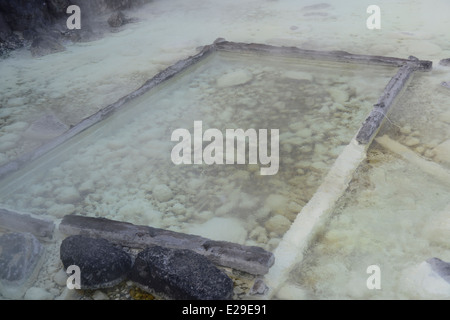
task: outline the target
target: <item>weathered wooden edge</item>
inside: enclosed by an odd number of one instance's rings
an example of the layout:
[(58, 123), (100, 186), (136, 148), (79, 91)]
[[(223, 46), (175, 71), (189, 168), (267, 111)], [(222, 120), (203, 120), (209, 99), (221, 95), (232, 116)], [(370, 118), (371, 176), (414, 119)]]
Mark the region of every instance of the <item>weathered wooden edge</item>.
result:
[(55, 226), (52, 221), (35, 218), (30, 215), (16, 212), (1, 208), (0, 209), (0, 228), (2, 228), (17, 232), (31, 233), (32, 234), (39, 238), (50, 239), (53, 237), (54, 230)]
[(186, 59), (177, 62), (159, 73), (155, 76), (144, 83), (140, 88), (121, 98), (114, 103), (105, 107), (88, 117), (84, 119), (64, 133), (32, 151), (23, 155), (16, 159), (0, 167), (0, 180), (9, 174), (19, 170), (29, 162), (34, 160), (42, 156), (81, 132), (87, 129), (112, 115), (115, 112), (119, 110), (128, 102), (142, 95), (163, 82), (182, 72), (189, 67), (195, 64), (215, 50), (214, 45), (204, 46), (199, 53)]
[(413, 63), (411, 64), (406, 64), (400, 67), (396, 75), (390, 80), (383, 93), (360, 128), (356, 136), (356, 140), (361, 144), (369, 144), (374, 139), (392, 106), (396, 98), (405, 87), (408, 81), (416, 70), (417, 66)]
[(283, 56), (297, 57), (312, 60), (319, 60), (340, 62), (349, 63), (357, 63), (400, 67), (407, 63), (413, 62), (417, 69), (418, 70), (429, 70), (432, 66), (432, 61), (420, 60), (414, 57), (410, 57), (409, 59), (371, 55), (354, 54), (344, 51), (326, 51), (308, 50), (295, 47), (275, 46), (265, 44), (228, 42), (222, 39), (217, 39), (214, 44), (218, 51), (243, 52), (249, 52)]
[(165, 247), (181, 249), (188, 249), (203, 255), (214, 263), (221, 266), (228, 267), (255, 275), (263, 275), (267, 273), (274, 262), (274, 255), (260, 247), (254, 246), (246, 246), (234, 243), (223, 241), (214, 241), (200, 236), (181, 233), (168, 230), (155, 228), (148, 226), (140, 226), (125, 222), (117, 221), (104, 218), (97, 218), (73, 215), (69, 215), (64, 217), (59, 225), (59, 229), (61, 233), (68, 236), (73, 235), (81, 235), (98, 238), (103, 238), (114, 243), (133, 248), (143, 248), (156, 245)]

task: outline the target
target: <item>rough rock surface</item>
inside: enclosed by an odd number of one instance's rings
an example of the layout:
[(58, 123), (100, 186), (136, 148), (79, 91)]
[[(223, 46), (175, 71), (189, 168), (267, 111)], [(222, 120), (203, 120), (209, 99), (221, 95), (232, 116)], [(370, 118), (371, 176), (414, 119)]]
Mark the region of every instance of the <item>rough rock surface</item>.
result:
[(18, 0), (0, 0), (0, 10), (3, 14), (8, 25), (13, 31), (23, 31), (29, 29), (36, 29), (34, 30), (44, 29), (55, 22), (57, 19), (69, 17), (66, 12), (69, 5), (78, 5), (84, 14), (95, 15), (106, 13), (110, 11), (122, 10), (138, 6), (150, 2), (150, 0), (46, 0), (40, 1)]
[(10, 51), (21, 47), (23, 44), (17, 36), (12, 31), (4, 16), (0, 10), (0, 56), (5, 55)]
[(30, 50), (33, 57), (39, 57), (54, 53), (61, 52), (66, 50), (64, 46), (60, 44), (58, 40), (52, 37), (48, 36), (38, 36), (37, 38), (33, 40)]
[(110, 26), (116, 28), (121, 26), (126, 23), (126, 19), (124, 14), (120, 11), (119, 12), (115, 12), (109, 17), (107, 21)]
[(23, 31), (31, 28), (36, 29), (41, 29), (54, 21), (52, 16), (49, 11), (46, 1), (13, 0), (0, 0), (0, 10), (3, 14), (6, 22), (12, 31)]
[(215, 266), (206, 258), (190, 250), (164, 248), (159, 246), (155, 246), (146, 249), (139, 253), (137, 257), (129, 278), (146, 290), (154, 291), (171, 299), (186, 300), (224, 300), (231, 299), (233, 292), (233, 281), (223, 272)]
[[(91, 26), (97, 23), (100, 16), (119, 10), (128, 9), (142, 5), (152, 0), (46, 0), (40, 1), (18, 0), (0, 0), (0, 56), (6, 56), (10, 51), (29, 44), (28, 40), (32, 41), (40, 37), (47, 36), (50, 34), (56, 35), (54, 42), (65, 38), (74, 41), (89, 41), (95, 38), (90, 31)], [(83, 26), (81, 30), (68, 30), (66, 27), (66, 21), (69, 16), (66, 11), (70, 5), (75, 5), (79, 6), (82, 12), (82, 24)], [(24, 39), (20, 39), (15, 33), (16, 31), (22, 33)], [(51, 49), (50, 53), (56, 52)]]
[(30, 281), (37, 272), (39, 268), (44, 249), (38, 240), (32, 234), (26, 233), (10, 233), (0, 236), (0, 294), (8, 298), (16, 299), (22, 297), (26, 290), (26, 283)]
[(119, 283), (124, 280), (131, 268), (132, 264), (132, 259), (126, 252), (104, 239), (96, 239), (78, 235), (76, 236), (71, 236), (63, 240), (60, 249), (60, 257), (65, 269), (72, 265), (76, 265), (80, 268), (81, 276), (81, 289), (95, 289), (111, 287)]

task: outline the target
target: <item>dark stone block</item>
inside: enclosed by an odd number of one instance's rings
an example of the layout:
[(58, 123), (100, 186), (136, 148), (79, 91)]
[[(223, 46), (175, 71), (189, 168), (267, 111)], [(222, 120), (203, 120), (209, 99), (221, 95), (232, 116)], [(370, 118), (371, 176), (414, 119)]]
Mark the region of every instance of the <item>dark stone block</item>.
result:
[[(20, 0), (0, 0), (0, 57), (7, 56), (9, 52), (25, 45), (22, 40), (14, 36), (13, 32), (18, 31), (23, 33), (23, 36), (26, 41), (38, 41), (32, 49), (33, 56), (40, 56), (64, 50), (61, 44), (51, 41), (46, 37), (40, 37), (40, 35), (47, 35), (53, 32), (63, 35), (72, 30), (67, 30), (66, 26), (66, 22), (68, 15), (66, 11), (70, 4), (79, 6), (82, 11), (82, 31), (69, 33), (71, 39), (76, 42), (89, 41), (99, 38), (101, 35), (93, 35), (92, 32), (85, 32), (86, 28), (96, 28), (99, 16), (110, 13), (114, 11), (133, 8), (151, 2), (151, 0), (44, 0), (40, 1)], [(130, 22), (129, 18), (128, 20), (123, 20), (122, 24)], [(62, 25), (63, 30), (60, 30)]]
[(11, 34), (4, 39), (4, 40), (0, 39), (0, 57), (6, 57), (11, 51), (15, 50), (24, 46), (24, 41), (21, 40), (16, 34), (12, 33)]
[(39, 36), (39, 35), (37, 31), (33, 29), (27, 29), (22, 32), (23, 39), (31, 41), (35, 39)]
[(81, 289), (94, 289), (111, 287), (116, 285), (125, 279), (131, 268), (132, 264), (132, 259), (125, 251), (104, 239), (98, 239), (81, 236), (71, 236), (63, 240), (60, 249), (60, 257), (65, 269), (72, 265), (76, 265), (80, 268), (81, 276)]
[(233, 281), (222, 271), (213, 264), (205, 257), (190, 250), (165, 248), (158, 246), (154, 246), (146, 249), (139, 253), (137, 257), (129, 278), (146, 290), (155, 292), (161, 294), (170, 299), (185, 300), (226, 300), (232, 298), (233, 290)]

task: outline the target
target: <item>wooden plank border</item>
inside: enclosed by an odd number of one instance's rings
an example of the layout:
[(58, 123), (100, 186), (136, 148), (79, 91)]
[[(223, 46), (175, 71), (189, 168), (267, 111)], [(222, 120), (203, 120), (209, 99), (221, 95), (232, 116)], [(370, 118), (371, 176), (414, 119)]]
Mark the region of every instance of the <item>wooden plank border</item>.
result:
[(140, 226), (125, 222), (111, 220), (104, 218), (97, 218), (73, 215), (68, 215), (64, 217), (59, 225), (60, 232), (67, 236), (74, 235), (82, 235), (97, 238), (102, 238), (115, 243), (133, 248), (144, 248), (157, 245), (164, 247), (180, 249), (188, 249), (203, 255), (212, 262), (221, 266), (228, 267), (255, 275), (263, 275), (267, 273), (274, 262), (274, 254), (256, 246), (246, 246), (235, 243), (224, 241), (215, 241), (199, 236), (146, 226)]
[(18, 232), (30, 233), (34, 235), (39, 238), (48, 239), (52, 239), (54, 231), (55, 226), (53, 221), (36, 218), (29, 214), (20, 213), (5, 209), (0, 208), (0, 228)]
[(140, 88), (129, 94), (121, 98), (116, 102), (105, 107), (88, 117), (82, 120), (64, 133), (41, 146), (35, 150), (25, 154), (10, 162), (0, 167), (0, 180), (12, 173), (18, 171), (30, 162), (44, 155), (73, 137), (107, 118), (117, 111), (125, 107), (126, 103), (144, 94), (160, 84), (166, 81), (200, 61), (214, 51), (214, 46), (205, 46), (199, 53), (186, 59), (180, 61), (162, 71), (144, 83)]
[(233, 52), (244, 52), (265, 54), (300, 58), (304, 59), (322, 61), (329, 61), (347, 63), (367, 64), (376, 65), (380, 65), (396, 67), (400, 67), (406, 64), (414, 64), (417, 70), (430, 70), (432, 67), (432, 61), (420, 60), (412, 56), (407, 59), (392, 57), (369, 55), (354, 54), (344, 51), (327, 51), (307, 50), (294, 47), (282, 47), (263, 44), (257, 44), (253, 43), (249, 44), (243, 43), (229, 42), (219, 38), (214, 42), (215, 50)]
[(369, 115), (363, 123), (357, 134), (356, 139), (360, 144), (370, 144), (378, 132), (387, 115), (391, 109), (399, 93), (404, 89), (414, 73), (417, 69), (417, 65), (407, 63), (398, 69), (397, 73), (390, 81), (386, 87), (382, 95), (379, 99), (377, 104), (374, 105), (372, 110)]

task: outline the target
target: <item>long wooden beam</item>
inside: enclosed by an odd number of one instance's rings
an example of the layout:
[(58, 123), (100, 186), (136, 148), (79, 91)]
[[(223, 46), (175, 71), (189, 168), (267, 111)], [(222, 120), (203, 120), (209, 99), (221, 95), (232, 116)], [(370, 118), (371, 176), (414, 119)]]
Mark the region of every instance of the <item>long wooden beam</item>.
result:
[(54, 223), (48, 220), (35, 218), (30, 215), (16, 212), (5, 209), (0, 208), (0, 228), (9, 230), (19, 232), (31, 233), (40, 238), (46, 238), (51, 239), (53, 236), (54, 227)]
[(215, 241), (195, 235), (181, 233), (168, 230), (155, 228), (148, 226), (140, 226), (129, 223), (101, 218), (97, 218), (73, 215), (68, 215), (63, 218), (59, 226), (59, 230), (66, 235), (83, 235), (91, 237), (103, 238), (114, 243), (133, 248), (143, 248), (156, 245), (165, 247), (192, 250), (203, 255), (214, 263), (221, 266), (228, 267), (256, 275), (262, 275), (267, 273), (274, 262), (274, 257), (272, 253), (256, 246), (246, 246), (234, 243), (223, 241)]
[(278, 56), (287, 56), (312, 60), (331, 61), (346, 63), (354, 63), (363, 64), (382, 65), (396, 67), (400, 67), (406, 64), (413, 62), (417, 70), (429, 70), (432, 66), (432, 61), (422, 60), (412, 57), (405, 59), (401, 58), (370, 55), (353, 54), (345, 51), (329, 51), (307, 50), (295, 47), (275, 46), (263, 44), (252, 44), (243, 43), (229, 42), (222, 39), (217, 39), (214, 44), (215, 49), (220, 51), (239, 52), (249, 52), (267, 54)]

